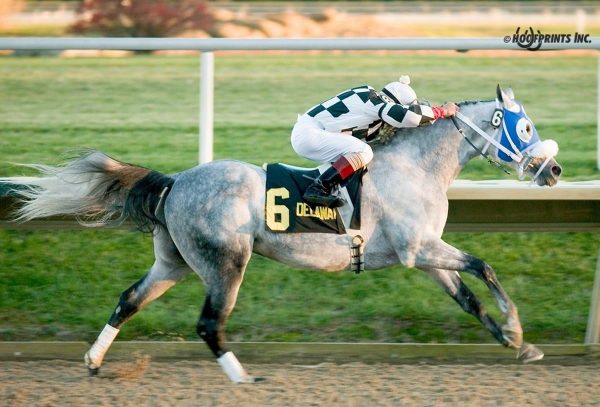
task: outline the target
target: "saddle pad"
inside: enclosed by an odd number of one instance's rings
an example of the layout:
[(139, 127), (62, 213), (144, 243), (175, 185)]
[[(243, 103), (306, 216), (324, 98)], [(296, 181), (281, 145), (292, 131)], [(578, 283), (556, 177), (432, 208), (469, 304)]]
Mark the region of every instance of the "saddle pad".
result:
[(349, 202), (341, 208), (331, 208), (307, 203), (303, 201), (302, 196), (304, 192), (314, 179), (320, 175), (319, 168), (307, 169), (276, 163), (266, 165), (267, 178), (266, 183), (265, 216), (265, 225), (267, 230), (280, 233), (322, 233), (345, 234), (347, 228), (360, 229), (360, 188), (363, 171), (359, 171), (350, 178), (341, 192), (342, 196)]

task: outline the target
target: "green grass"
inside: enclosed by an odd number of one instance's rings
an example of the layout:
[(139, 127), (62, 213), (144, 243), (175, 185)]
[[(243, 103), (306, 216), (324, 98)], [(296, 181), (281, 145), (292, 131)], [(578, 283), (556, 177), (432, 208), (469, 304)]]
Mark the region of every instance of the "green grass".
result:
[(67, 27), (62, 24), (31, 24), (29, 25), (6, 27), (0, 26), (0, 36), (11, 37), (33, 37), (37, 36), (48, 37), (57, 37), (67, 35)]
[[(596, 59), (592, 57), (546, 57), (541, 52), (515, 58), (399, 54), (393, 55), (330, 54), (318, 55), (249, 55), (218, 55), (216, 61), (215, 112), (215, 157), (238, 159), (255, 163), (282, 161), (297, 165), (313, 165), (295, 155), (289, 144), (289, 134), (297, 113), (345, 88), (366, 82), (377, 87), (407, 72), (419, 96), (435, 102), (493, 98), (496, 83), (513, 86), (518, 99), (523, 102), (543, 138), (555, 138), (562, 147), (558, 157), (568, 180), (597, 179), (595, 145), (596, 123)], [(120, 159), (167, 172), (181, 171), (197, 163), (198, 58), (141, 56), (115, 59), (0, 58), (0, 176), (24, 173), (8, 162), (59, 163), (73, 148), (96, 147)], [(349, 273), (332, 274), (294, 270), (256, 255), (251, 262), (227, 331), (230, 340), (440, 342), (492, 342), (488, 332), (437, 288), (422, 272), (397, 267), (356, 276)], [(108, 317), (122, 291), (142, 276), (153, 261), (150, 237), (122, 230), (56, 231), (0, 231), (0, 340), (37, 339), (93, 339)], [(444, 236), (448, 242), (485, 259), (495, 267), (502, 282), (519, 308), (528, 339), (535, 342), (579, 342), (583, 340), (600, 237), (587, 233), (452, 234)], [(203, 299), (203, 286), (197, 277), (191, 276), (133, 318), (122, 331), (122, 339), (195, 339), (194, 327)], [(473, 179), (509, 178), (477, 159), (468, 165), (461, 177)], [(478, 293), (496, 317), (495, 304), (480, 282), (466, 276), (465, 281)]]

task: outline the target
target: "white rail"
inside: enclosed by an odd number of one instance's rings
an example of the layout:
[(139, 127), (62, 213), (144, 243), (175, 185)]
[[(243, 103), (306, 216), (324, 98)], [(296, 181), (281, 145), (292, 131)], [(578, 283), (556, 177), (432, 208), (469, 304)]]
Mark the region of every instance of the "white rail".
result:
[(581, 181), (575, 182), (559, 181), (557, 185), (552, 188), (541, 188), (526, 181), (504, 180), (475, 181), (459, 179), (453, 182), (450, 187), (447, 195), (450, 200), (529, 200), (552, 201), (560, 200), (577, 201), (600, 201), (600, 181), (596, 180), (592, 181)]
[[(0, 37), (0, 49), (19, 50), (55, 50), (78, 49), (135, 50), (196, 50), (200, 51), (235, 50), (497, 50), (501, 49), (516, 50), (523, 50), (517, 43), (506, 43), (502, 37), (494, 38), (336, 38), (269, 38), (261, 39), (239, 38), (211, 38), (207, 39), (185, 38), (86, 38), (18, 37)], [(600, 37), (589, 37), (590, 43), (544, 43), (542, 49), (547, 50), (590, 49), (600, 50)]]

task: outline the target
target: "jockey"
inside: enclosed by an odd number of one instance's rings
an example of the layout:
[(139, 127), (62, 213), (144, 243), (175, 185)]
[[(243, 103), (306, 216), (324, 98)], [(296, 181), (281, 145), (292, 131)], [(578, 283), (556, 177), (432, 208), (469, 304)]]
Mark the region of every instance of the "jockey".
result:
[(376, 138), (383, 124), (386, 123), (397, 128), (409, 128), (433, 123), (436, 119), (453, 116), (459, 108), (453, 103), (447, 103), (442, 106), (432, 107), (419, 103), (415, 92), (409, 85), (411, 80), (405, 75), (396, 82), (389, 83), (379, 93), (370, 86), (366, 85), (353, 88), (340, 93), (332, 98), (316, 105), (300, 116), (292, 131), (291, 138), (292, 147), (300, 156), (319, 162), (333, 163), (331, 167), (321, 174), (308, 188), (302, 197), (308, 202), (329, 207), (339, 207), (345, 204), (344, 199), (331, 193), (334, 188), (345, 181), (358, 170), (365, 167), (373, 158), (372, 148), (366, 143)]

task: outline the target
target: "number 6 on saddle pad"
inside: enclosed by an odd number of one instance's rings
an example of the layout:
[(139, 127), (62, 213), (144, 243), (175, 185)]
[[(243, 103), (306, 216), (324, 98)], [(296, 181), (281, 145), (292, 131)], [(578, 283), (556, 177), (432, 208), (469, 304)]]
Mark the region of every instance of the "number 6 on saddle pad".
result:
[[(354, 174), (341, 189), (340, 193), (348, 203), (341, 208), (332, 208), (306, 203), (301, 197), (312, 181), (320, 175), (320, 168), (308, 169), (276, 163), (263, 165), (266, 171), (265, 222), (266, 229), (278, 233), (323, 233), (346, 234), (346, 229), (360, 229), (360, 192), (363, 175), (365, 171), (361, 170)], [(325, 164), (324, 169), (330, 166)]]

